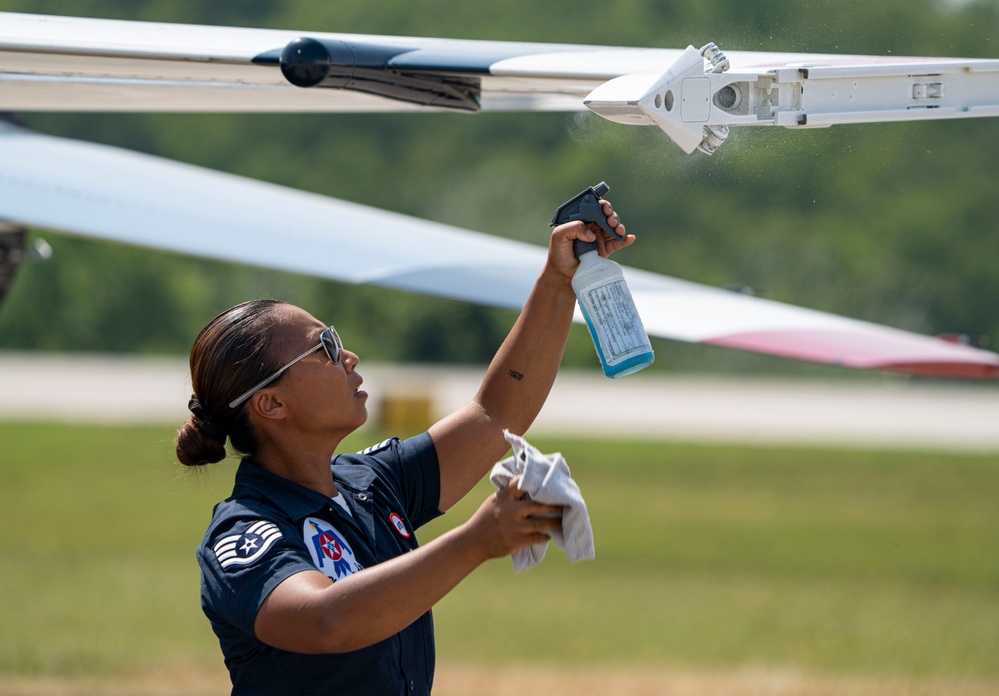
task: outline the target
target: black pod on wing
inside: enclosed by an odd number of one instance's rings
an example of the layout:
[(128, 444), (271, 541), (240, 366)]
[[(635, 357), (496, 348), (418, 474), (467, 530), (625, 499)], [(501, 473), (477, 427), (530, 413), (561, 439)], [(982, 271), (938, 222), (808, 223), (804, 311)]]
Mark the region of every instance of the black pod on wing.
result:
[(304, 37), (294, 39), (281, 50), (279, 62), (282, 73), (289, 82), (299, 87), (321, 87), (356, 91), (416, 104), (468, 111), (479, 111), (479, 82), (477, 78), (442, 73), (394, 64), (394, 60), (419, 49)]

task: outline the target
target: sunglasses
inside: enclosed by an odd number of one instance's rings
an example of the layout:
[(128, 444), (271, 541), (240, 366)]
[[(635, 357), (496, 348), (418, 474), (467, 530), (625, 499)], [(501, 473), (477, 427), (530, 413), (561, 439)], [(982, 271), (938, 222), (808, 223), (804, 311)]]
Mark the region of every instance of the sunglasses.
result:
[(286, 370), (299, 361), (322, 348), (326, 351), (327, 356), (334, 365), (339, 365), (343, 346), (341, 340), (333, 326), (330, 326), (321, 332), (320, 343), (286, 364), (273, 374), (257, 384), (228, 404), (230, 408), (235, 408), (251, 397), (258, 391), (271, 383), (283, 374)]

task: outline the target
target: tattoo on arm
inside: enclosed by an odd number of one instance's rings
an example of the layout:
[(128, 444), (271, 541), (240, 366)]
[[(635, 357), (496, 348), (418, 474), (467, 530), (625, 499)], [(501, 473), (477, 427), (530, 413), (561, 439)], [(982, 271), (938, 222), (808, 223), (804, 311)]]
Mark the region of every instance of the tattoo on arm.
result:
[(511, 369), (508, 371), (508, 375), (519, 381), (523, 380), (524, 374)]

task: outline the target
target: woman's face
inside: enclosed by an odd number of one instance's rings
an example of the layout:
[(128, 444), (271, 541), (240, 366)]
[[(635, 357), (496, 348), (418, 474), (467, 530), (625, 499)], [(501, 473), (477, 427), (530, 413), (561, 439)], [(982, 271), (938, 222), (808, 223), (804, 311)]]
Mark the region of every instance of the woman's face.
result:
[[(356, 370), (359, 360), (357, 355), (346, 349), (341, 351), (339, 364), (333, 364), (324, 349), (319, 349), (292, 365), (273, 388), (287, 407), (289, 416), (297, 427), (315, 431), (336, 433), (342, 437), (364, 424), (367, 418), (367, 393), (361, 390), (362, 377)], [(320, 344), (320, 335), (328, 326), (303, 310), (290, 304), (276, 308), (279, 325), (275, 347), (279, 361), (284, 364)]]

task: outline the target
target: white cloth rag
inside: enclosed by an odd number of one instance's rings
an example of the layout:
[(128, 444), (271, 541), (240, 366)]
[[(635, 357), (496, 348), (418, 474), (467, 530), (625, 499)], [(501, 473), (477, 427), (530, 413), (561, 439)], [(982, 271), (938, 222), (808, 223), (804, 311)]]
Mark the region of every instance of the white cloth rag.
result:
[[(515, 476), (523, 475), (517, 487), (537, 503), (564, 506), (561, 531), (547, 532), (557, 547), (566, 552), (571, 562), (593, 559), (595, 555), (592, 530), (586, 506), (579, 487), (570, 476), (570, 470), (561, 453), (543, 454), (521, 437), (504, 430), (504, 436), (514, 449), (514, 456), (497, 463), (491, 471), (490, 480), (498, 489), (505, 488)], [(542, 562), (548, 545), (544, 542), (520, 549), (512, 555), (515, 572), (522, 572)]]

